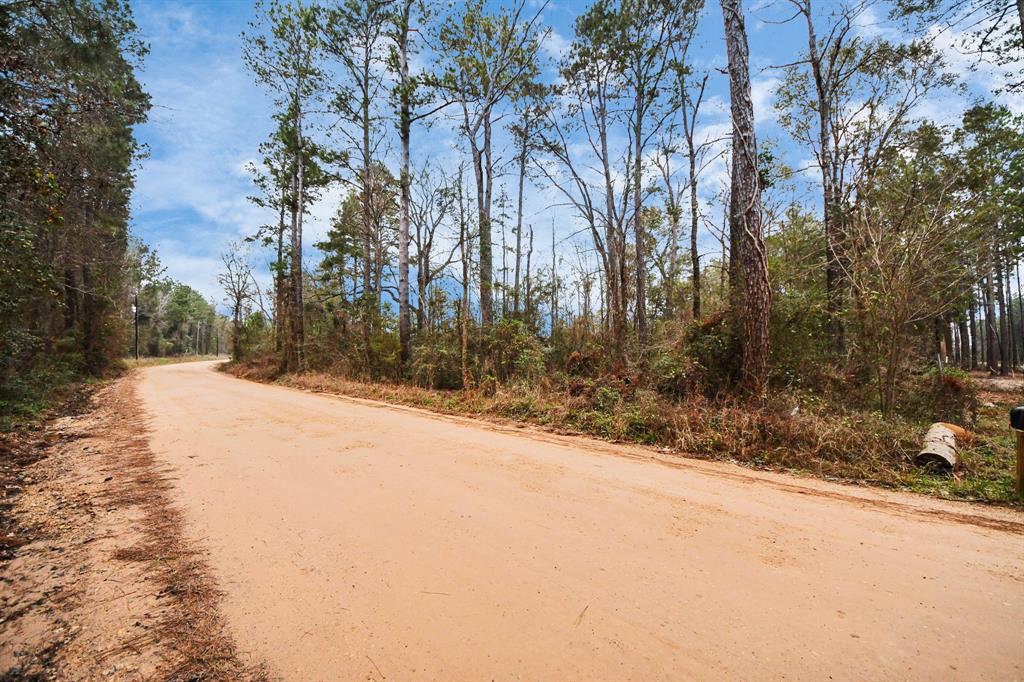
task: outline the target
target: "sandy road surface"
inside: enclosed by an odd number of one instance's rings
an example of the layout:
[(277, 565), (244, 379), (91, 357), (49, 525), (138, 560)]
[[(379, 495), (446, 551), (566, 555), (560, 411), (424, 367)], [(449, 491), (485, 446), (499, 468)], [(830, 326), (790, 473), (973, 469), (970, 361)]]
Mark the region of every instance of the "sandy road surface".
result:
[(219, 374), (207, 362), (144, 369), (139, 387), (157, 457), (170, 465), (189, 524), (225, 594), (221, 607), (241, 650), (287, 679), (559, 679), (1024, 679), (1024, 538), (1021, 514), (827, 484), (703, 462), (658, 463), (638, 450), (497, 427), (247, 382)]

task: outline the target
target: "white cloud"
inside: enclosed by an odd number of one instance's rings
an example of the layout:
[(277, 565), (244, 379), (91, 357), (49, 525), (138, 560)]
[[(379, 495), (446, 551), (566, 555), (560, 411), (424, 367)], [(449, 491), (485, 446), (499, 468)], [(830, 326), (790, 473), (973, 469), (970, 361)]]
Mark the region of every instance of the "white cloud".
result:
[(781, 78), (773, 76), (751, 78), (751, 96), (756, 124), (760, 127), (768, 125), (774, 125), (777, 121), (778, 113), (773, 105), (776, 91), (782, 82)]
[(544, 53), (552, 60), (556, 63), (567, 53), (572, 42), (552, 27), (549, 32), (541, 47)]

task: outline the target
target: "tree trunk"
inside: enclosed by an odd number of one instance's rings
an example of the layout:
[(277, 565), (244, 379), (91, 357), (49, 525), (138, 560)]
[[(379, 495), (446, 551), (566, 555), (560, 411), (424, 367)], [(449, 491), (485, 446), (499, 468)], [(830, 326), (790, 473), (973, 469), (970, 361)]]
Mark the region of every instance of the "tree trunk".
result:
[(1000, 259), (997, 258), (995, 266), (996, 288), (995, 292), (999, 316), (998, 322), (999, 356), (1000, 363), (999, 374), (1006, 377), (1010, 371), (1010, 352), (1007, 313), (1004, 294), (1003, 271)]
[(525, 129), (519, 156), (519, 169), (517, 203), (517, 213), (514, 280), (513, 305), (513, 313), (518, 319), (520, 312), (520, 297), (521, 275), (520, 271), (522, 252), (522, 234), (523, 200), (526, 170), (527, 150), (527, 142), (526, 135), (528, 131)]
[[(409, 226), (410, 178), (411, 94), (408, 87), (409, 74), (408, 63), (408, 26), (411, 3), (403, 4), (404, 13), (399, 26), (400, 87), (400, 136), (401, 148), (399, 254), (399, 307), (400, 363), (404, 372), (411, 358), (411, 324), (409, 306)], [(422, 291), (420, 305), (423, 306)]]
[(362, 291), (363, 305), (362, 326), (365, 357), (368, 371), (372, 366), (373, 362), (371, 346), (372, 318), (376, 312), (376, 298), (374, 294), (372, 280), (373, 262), (372, 245), (371, 185), (370, 132), (369, 101), (365, 96), (362, 105), (362, 155), (363, 167), (361, 212), (362, 216), (362, 228), (363, 274)]
[(503, 319), (509, 317), (508, 300), (508, 271), (507, 256), (508, 252), (507, 241), (507, 234), (504, 222), (501, 222), (501, 285), (500, 289), (501, 297), (501, 314)]
[(234, 308), (232, 321), (233, 325), (232, 338), (232, 360), (236, 362), (242, 359), (241, 334), (241, 324), (240, 313), (242, 302), (236, 298)]
[(292, 370), (300, 373), (303, 369), (304, 357), (304, 320), (303, 297), (302, 242), (304, 203), (304, 182), (305, 154), (302, 127), (302, 114), (300, 106), (296, 101), (296, 133), (299, 159), (296, 184), (297, 188), (296, 200), (297, 206), (295, 226), (292, 235), (291, 274), (292, 280), (292, 295), (291, 300), (292, 316), (293, 353)]
[(1007, 322), (1006, 327), (1008, 332), (1007, 337), (1009, 348), (1009, 359), (1011, 372), (1015, 369), (1018, 363), (1018, 337), (1017, 326), (1015, 322), (1015, 318), (1012, 294), (1012, 289), (1010, 285), (1010, 281), (1012, 272), (1008, 264), (1004, 272), (1004, 284), (1005, 303)]
[(685, 78), (682, 82), (682, 120), (684, 128), (684, 136), (686, 140), (689, 167), (690, 211), (690, 238), (692, 281), (692, 311), (694, 320), (701, 318), (701, 281), (700, 258), (698, 248), (699, 205), (698, 201), (697, 156), (694, 141), (695, 128), (700, 106), (705, 90), (708, 77), (705, 73), (698, 94), (691, 113), (687, 110), (689, 99)]
[(531, 264), (533, 251), (534, 235), (532, 224), (529, 227), (529, 233), (528, 248), (526, 257), (525, 278), (525, 296), (524, 307), (526, 319), (532, 324), (533, 322), (531, 311), (532, 291)]
[(491, 132), (490, 111), (484, 114), (483, 126), (484, 130), (484, 141), (482, 151), (472, 142), (472, 156), (477, 187), (477, 198), (479, 237), (479, 254), (481, 322), (485, 328), (490, 326), (493, 318), (493, 297), (492, 288), (493, 270), (492, 266), (491, 217)]
[(665, 273), (665, 282), (663, 287), (664, 315), (667, 319), (674, 317), (676, 312), (676, 292), (678, 276), (677, 268), (679, 259), (679, 240), (680, 226), (679, 207), (672, 195), (672, 189), (671, 185), (666, 185), (666, 191), (668, 195), (666, 202), (666, 211), (669, 222), (668, 266)]
[(275, 336), (275, 352), (281, 353), (284, 347), (285, 323), (287, 319), (287, 302), (285, 296), (285, 260), (284, 245), (285, 217), (287, 198), (287, 191), (282, 188), (278, 227), (277, 231), (276, 268), (274, 277), (275, 289), (275, 318), (274, 322)]
[(996, 373), (997, 349), (997, 332), (996, 327), (995, 304), (993, 300), (993, 291), (992, 276), (990, 272), (985, 279), (984, 295), (985, 313), (985, 360), (987, 369), (991, 375)]
[(761, 221), (760, 192), (753, 108), (750, 92), (747, 41), (740, 0), (721, 0), (727, 45), (734, 155), (731, 184), (732, 204), (736, 210), (731, 217), (734, 227), (731, 231), (742, 235), (743, 284), (745, 297), (743, 309), (743, 365), (744, 387), (751, 395), (760, 396), (765, 386), (768, 374), (769, 338), (769, 319), (771, 300), (767, 260)]
[(979, 355), (981, 348), (979, 341), (977, 320), (976, 319), (976, 301), (974, 287), (972, 284), (971, 291), (971, 298), (968, 309), (970, 330), (970, 344), (969, 367), (973, 370), (977, 369), (979, 364)]
[(966, 371), (972, 368), (972, 359), (973, 355), (972, 348), (972, 343), (968, 329), (968, 322), (966, 318), (961, 315), (958, 322), (959, 350), (959, 366)]
[[(1021, 352), (1019, 359), (1024, 359), (1024, 296), (1022, 296), (1020, 268), (1020, 261), (1018, 260), (1015, 265), (1016, 284), (1018, 309), (1018, 338), (1022, 344), (1020, 346)], [(1024, 4), (1024, 0), (1019, 0), (1019, 6)]]
[(943, 335), (943, 339), (945, 346), (945, 358), (947, 363), (953, 361), (952, 357), (954, 352), (952, 325), (948, 315), (942, 318), (941, 322)]
[(802, 10), (807, 24), (809, 59), (817, 97), (819, 161), (822, 179), (824, 232), (826, 248), (826, 302), (828, 334), (832, 352), (839, 357), (845, 350), (844, 326), (842, 319), (843, 296), (841, 287), (842, 269), (838, 254), (839, 228), (834, 195), (830, 121), (831, 97), (830, 86), (822, 72), (822, 64), (812, 17), (811, 0), (805, 0)]
[(701, 318), (701, 282), (700, 259), (698, 247), (699, 208), (697, 194), (696, 159), (696, 155), (691, 133), (687, 137), (688, 144), (690, 191), (690, 238), (692, 281), (692, 310), (694, 321)]
[(645, 355), (648, 338), (648, 330), (646, 310), (646, 282), (647, 278), (646, 239), (642, 213), (642, 173), (643, 163), (642, 124), (645, 93), (641, 87), (637, 87), (634, 133), (635, 156), (633, 174), (634, 210), (634, 219), (636, 271), (635, 289), (636, 307), (635, 316), (638, 341), (641, 357)]
[(419, 253), (417, 259), (417, 280), (418, 296), (417, 319), (417, 332), (422, 333), (427, 325), (428, 306), (429, 298), (427, 279), (427, 275), (429, 270), (429, 261), (426, 254)]
[[(737, 217), (742, 210), (742, 206), (738, 203), (734, 185), (731, 185), (728, 206), (729, 219), (728, 250), (728, 266), (729, 304), (736, 320), (739, 320), (740, 312), (742, 305), (742, 294), (743, 290), (741, 260), (742, 227)], [(738, 152), (735, 125), (732, 134), (733, 138), (732, 145), (730, 171), (734, 178), (738, 161)], [(737, 333), (742, 333), (738, 328)]]
[[(460, 253), (462, 264), (462, 299), (460, 303), (460, 350), (461, 370), (463, 389), (468, 390), (471, 386), (471, 379), (468, 367), (468, 331), (470, 270), (468, 258), (467, 232), (465, 220), (460, 218)], [(460, 190), (460, 213), (462, 199)]]
[(555, 332), (558, 315), (558, 277), (556, 269), (556, 247), (554, 222), (552, 222), (552, 262), (551, 266), (552, 278), (551, 316), (550, 331), (551, 338)]

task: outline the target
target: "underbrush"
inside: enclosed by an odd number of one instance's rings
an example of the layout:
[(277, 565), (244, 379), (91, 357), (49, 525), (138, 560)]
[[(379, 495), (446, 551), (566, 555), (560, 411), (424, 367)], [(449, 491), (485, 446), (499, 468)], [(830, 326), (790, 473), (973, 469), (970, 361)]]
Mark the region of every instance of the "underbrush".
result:
[(13, 432), (19, 429), (33, 426), (44, 418), (47, 413), (59, 407), (80, 391), (96, 383), (99, 379), (81, 374), (74, 366), (66, 363), (55, 363), (51, 365), (29, 370), (14, 378), (5, 382), (0, 393), (0, 434)]
[[(892, 416), (884, 418), (879, 412), (850, 408), (812, 393), (776, 392), (759, 407), (733, 399), (708, 397), (700, 393), (671, 396), (615, 376), (595, 378), (550, 376), (531, 382), (512, 382), (474, 391), (434, 389), (406, 384), (358, 381), (323, 372), (281, 374), (276, 359), (262, 358), (226, 367), (235, 376), (299, 388), (422, 408), (437, 412), (530, 423), (561, 433), (582, 434), (614, 441), (656, 446), (693, 457), (730, 461), (754, 467), (814, 475), (829, 479), (907, 489), (942, 497), (1009, 504), (1014, 502), (1013, 469), (1015, 461), (1011, 438), (1005, 424), (1005, 404), (977, 409), (976, 400), (963, 398), (963, 386), (943, 387), (937, 399), (924, 397), (913, 411), (928, 417)], [(952, 476), (921, 471), (911, 462), (934, 415), (935, 402), (941, 403), (941, 413), (950, 415), (967, 406), (975, 411), (975, 439), (961, 453), (961, 463)]]

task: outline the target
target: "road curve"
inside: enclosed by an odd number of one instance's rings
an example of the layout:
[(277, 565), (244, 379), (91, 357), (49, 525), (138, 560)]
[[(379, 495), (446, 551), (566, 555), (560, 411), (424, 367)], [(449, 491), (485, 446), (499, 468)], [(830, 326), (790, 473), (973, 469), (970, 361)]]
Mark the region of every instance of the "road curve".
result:
[(662, 461), (639, 449), (506, 428), (238, 380), (215, 371), (210, 362), (143, 369), (136, 381), (154, 452), (174, 478), (177, 501), (224, 594), (221, 607), (242, 654), (288, 680), (438, 680), (885, 679), (1024, 679), (1024, 546), (1023, 515), (687, 460)]

